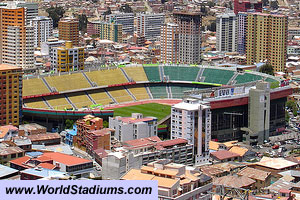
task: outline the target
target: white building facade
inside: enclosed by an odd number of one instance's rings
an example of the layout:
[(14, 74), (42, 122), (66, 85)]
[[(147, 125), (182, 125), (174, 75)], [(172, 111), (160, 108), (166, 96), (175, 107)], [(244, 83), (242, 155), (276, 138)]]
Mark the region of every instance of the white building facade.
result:
[(32, 25), (34, 28), (34, 47), (40, 47), (43, 42), (47, 42), (50, 37), (52, 36), (53, 30), (53, 20), (50, 18), (43, 16), (39, 16), (31, 20)]
[(160, 36), (161, 31), (161, 27), (164, 23), (165, 18), (165, 14), (159, 13), (154, 13), (152, 14), (138, 14), (137, 17), (137, 32), (139, 35), (146, 36), (144, 37), (148, 40), (154, 40), (158, 37)]

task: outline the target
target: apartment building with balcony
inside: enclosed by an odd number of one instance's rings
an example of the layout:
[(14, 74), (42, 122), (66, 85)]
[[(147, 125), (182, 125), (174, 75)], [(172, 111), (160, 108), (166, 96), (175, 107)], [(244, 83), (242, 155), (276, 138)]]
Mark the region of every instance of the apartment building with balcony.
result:
[(161, 26), (161, 35), (160, 39), (161, 47), (161, 52), (160, 56), (161, 58), (161, 62), (168, 63), (177, 63), (178, 61), (179, 40), (179, 26), (176, 24), (172, 23), (168, 23)]
[(41, 45), (43, 42), (47, 42), (50, 37), (52, 36), (53, 30), (53, 21), (51, 18), (43, 16), (38, 16), (31, 20), (31, 23), (34, 29), (34, 47), (41, 47)]
[(111, 23), (114, 22), (112, 23), (118, 24), (122, 24), (122, 31), (125, 35), (125, 33), (132, 34), (133, 36), (134, 30), (134, 13), (114, 13), (107, 16), (106, 17), (107, 21)]
[(165, 14), (161, 13), (155, 13), (151, 14), (147, 13), (147, 14), (140, 13), (138, 14), (137, 15), (137, 32), (139, 35), (143, 35), (148, 40), (154, 40), (158, 37), (160, 36), (161, 31), (161, 27), (164, 23), (165, 19)]
[(68, 17), (61, 19), (58, 24), (59, 36), (59, 40), (70, 41), (72, 41), (73, 45), (78, 46), (79, 44), (79, 20), (74, 18)]
[(53, 53), (51, 56), (51, 67), (54, 69), (58, 72), (62, 72), (75, 71), (84, 69), (84, 47), (74, 47), (72, 42), (70, 41), (65, 41), (65, 46), (57, 47), (53, 47)]
[(119, 24), (101, 21), (91, 21), (93, 22), (88, 22), (87, 27), (87, 34), (90, 35), (95, 35), (99, 37), (100, 39), (105, 40), (110, 40), (115, 42), (122, 43), (122, 24)]

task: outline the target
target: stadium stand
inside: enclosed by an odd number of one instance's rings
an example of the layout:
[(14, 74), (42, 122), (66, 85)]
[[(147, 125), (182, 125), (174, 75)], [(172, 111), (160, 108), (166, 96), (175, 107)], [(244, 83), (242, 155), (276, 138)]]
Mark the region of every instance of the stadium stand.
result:
[(114, 101), (106, 94), (106, 92), (102, 89), (95, 91), (87, 91), (87, 92), (91, 97), (97, 104), (107, 105), (111, 103), (112, 102)]
[(167, 98), (168, 96), (166, 89), (166, 86), (164, 85), (150, 85), (149, 88), (154, 98)]
[(83, 92), (79, 92), (81, 93), (71, 94), (67, 95), (73, 104), (79, 109), (85, 107), (90, 107), (90, 105), (93, 105), (93, 102), (91, 102), (87, 95)]
[(159, 73), (159, 71), (158, 67), (143, 67), (148, 79), (150, 82), (153, 81), (161, 81)]
[(203, 71), (202, 77), (206, 77), (205, 78), (204, 82), (209, 83), (225, 84), (229, 83), (228, 82), (234, 74), (234, 71), (229, 70), (225, 70), (210, 68), (205, 68), (204, 73)]
[(49, 89), (47, 87), (42, 80), (43, 79), (35, 78), (33, 79), (24, 79), (23, 82), (23, 88), (22, 93), (23, 91), (23, 96), (37, 95), (40, 94), (50, 93)]
[(121, 70), (118, 67), (117, 69), (103, 70), (94, 71), (86, 72), (85, 73), (91, 81), (95, 83), (99, 86), (110, 85), (123, 83), (127, 83), (128, 82)]
[(88, 88), (92, 87), (88, 82), (86, 78), (81, 74), (83, 73), (76, 73), (72, 74), (68, 74), (59, 76), (52, 76), (44, 77), (45, 79), (51, 87), (55, 87), (59, 92), (64, 91), (80, 89), (84, 88)]
[(62, 95), (57, 95), (55, 96), (51, 96), (45, 97), (45, 98), (50, 105), (56, 110), (64, 110), (65, 108), (67, 109), (71, 109), (73, 108), (71, 104), (69, 104), (65, 97)]
[(196, 78), (198, 73), (199, 69), (198, 67), (188, 67), (170, 66), (165, 66), (163, 67), (164, 71), (164, 74), (165, 76), (169, 76), (169, 80), (190, 81), (195, 81)]
[(124, 68), (123, 68), (126, 73), (129, 77), (129, 78), (134, 79), (132, 80), (136, 82), (143, 81), (148, 81), (147, 77), (143, 68), (144, 67), (126, 67)]
[(265, 81), (268, 82), (272, 83), (273, 82), (278, 82), (278, 81), (271, 78), (266, 78)]
[(134, 100), (128, 93), (125, 89), (121, 87), (118, 87), (113, 89), (107, 88), (107, 90), (118, 103), (127, 102), (134, 101)]
[(30, 100), (26, 101), (25, 105), (27, 106), (25, 107), (33, 108), (46, 109), (50, 109), (44, 102), (42, 98), (40, 97), (38, 98), (37, 98)]
[(244, 83), (251, 82), (259, 80), (262, 80), (263, 78), (263, 77), (258, 75), (247, 73), (243, 73), (245, 74), (240, 74), (236, 77), (235, 82), (235, 84), (240, 84)]
[(175, 98), (182, 98), (184, 95), (184, 91), (191, 90), (193, 90), (194, 87), (192, 86), (187, 86), (181, 85), (179, 86), (170, 86), (172, 94), (172, 97)]
[(144, 85), (140, 85), (138, 86), (134, 85), (132, 86), (126, 86), (127, 89), (134, 95), (137, 100), (139, 100), (150, 99), (150, 98), (145, 87), (142, 86)]

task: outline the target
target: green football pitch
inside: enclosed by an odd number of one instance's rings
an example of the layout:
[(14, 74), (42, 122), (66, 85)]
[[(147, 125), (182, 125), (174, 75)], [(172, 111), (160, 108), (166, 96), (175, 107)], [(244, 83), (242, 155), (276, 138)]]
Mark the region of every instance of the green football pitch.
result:
[(131, 115), (131, 113), (142, 113), (144, 117), (150, 116), (159, 118), (158, 119), (158, 121), (162, 119), (168, 115), (170, 115), (171, 110), (171, 106), (154, 103), (150, 103), (148, 104), (144, 104), (133, 106), (118, 108), (114, 109), (114, 116), (130, 117)]

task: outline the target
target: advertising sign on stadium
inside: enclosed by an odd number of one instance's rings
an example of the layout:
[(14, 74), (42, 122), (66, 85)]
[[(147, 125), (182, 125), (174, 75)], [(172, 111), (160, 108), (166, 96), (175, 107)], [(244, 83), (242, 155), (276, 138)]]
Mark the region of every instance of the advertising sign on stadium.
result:
[(232, 96), (245, 93), (244, 87), (238, 87), (234, 88), (227, 88), (221, 89), (217, 91), (217, 96), (220, 97), (225, 97)]

